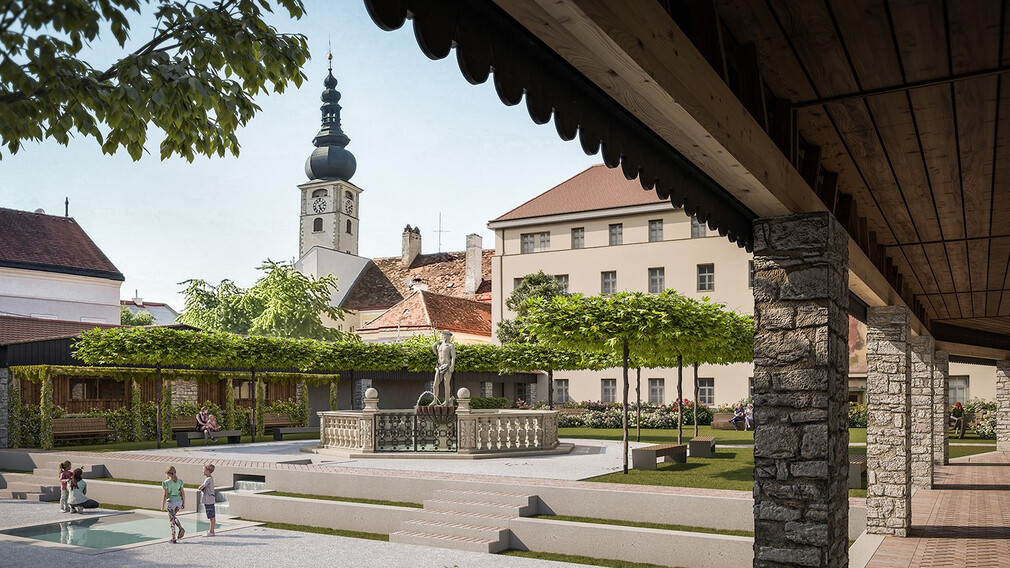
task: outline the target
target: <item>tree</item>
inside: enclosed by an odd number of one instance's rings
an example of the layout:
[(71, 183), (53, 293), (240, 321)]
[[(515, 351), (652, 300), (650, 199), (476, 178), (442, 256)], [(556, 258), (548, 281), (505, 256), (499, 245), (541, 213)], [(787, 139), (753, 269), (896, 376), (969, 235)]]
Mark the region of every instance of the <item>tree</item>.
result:
[[(145, 151), (149, 123), (165, 132), (159, 151), (162, 159), (178, 154), (191, 162), (195, 155), (238, 155), (240, 145), (235, 133), (260, 110), (252, 98), (268, 91), (282, 92), (291, 84), (299, 86), (305, 77), (300, 70), (310, 54), (303, 35), (280, 33), (263, 19), (263, 11), (272, 12), (276, 4), (292, 18), (300, 18), (305, 12), (302, 0), (219, 0), (191, 1), (153, 0), (153, 11), (143, 14), (139, 0), (81, 0), (70, 2), (47, 2), (35, 0), (9, 0), (0, 11), (0, 140), (11, 154), (19, 152), (24, 141), (50, 139), (66, 146), (75, 134), (94, 137), (107, 155), (123, 148), (137, 161)], [(83, 58), (94, 45), (111, 38), (121, 52), (112, 64), (99, 69)], [(157, 19), (149, 40), (130, 41), (131, 19), (150, 15)]]
[(229, 280), (222, 280), (216, 287), (200, 279), (186, 280), (183, 292), (186, 298), (184, 314), (178, 318), (180, 322), (211, 331), (289, 338), (308, 338), (332, 340), (349, 339), (349, 334), (323, 325), (322, 315), (335, 320), (343, 320), (344, 311), (329, 304), (331, 295), (337, 288), (337, 279), (331, 275), (315, 278), (300, 273), (290, 264), (267, 260), (258, 268), (267, 273), (246, 291)]
[(121, 325), (128, 326), (142, 326), (154, 324), (154, 317), (149, 311), (141, 311), (135, 314), (126, 306), (121, 306)]

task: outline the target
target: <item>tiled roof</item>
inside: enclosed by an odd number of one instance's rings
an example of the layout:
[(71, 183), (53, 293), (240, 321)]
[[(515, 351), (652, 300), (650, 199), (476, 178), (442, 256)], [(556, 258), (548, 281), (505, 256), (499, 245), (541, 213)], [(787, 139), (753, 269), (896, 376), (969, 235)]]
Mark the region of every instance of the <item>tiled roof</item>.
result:
[(427, 291), (420, 291), (412, 294), (360, 329), (361, 332), (376, 331), (384, 329), (409, 328), (421, 328), (437, 330), (447, 330), (491, 337), (491, 307), (489, 303), (438, 294)]
[[(373, 259), (372, 263), (355, 282), (341, 307), (355, 310), (388, 308), (414, 292), (411, 286), (417, 284), (425, 286), (427, 291), (444, 296), (473, 299), (474, 294), (467, 294), (465, 287), (465, 252), (445, 252), (419, 255), (409, 267), (402, 267), (400, 256)], [(478, 287), (476, 297), (481, 298), (489, 294), (491, 285), (491, 259), (494, 255), (494, 250), (482, 250), (482, 280)]]
[(67, 337), (76, 335), (82, 331), (98, 328), (106, 329), (120, 327), (118, 324), (105, 324), (45, 319), (14, 316), (6, 316), (0, 315), (0, 345), (18, 342), (61, 337)]
[(665, 202), (659, 198), (654, 190), (644, 190), (638, 180), (627, 180), (620, 168), (611, 169), (601, 164), (589, 168), (566, 181), (539, 195), (495, 219), (490, 222), (513, 220), (551, 215), (608, 209)]
[(113, 264), (72, 218), (0, 208), (0, 262), (0, 266), (89, 276), (123, 281), (124, 277)]

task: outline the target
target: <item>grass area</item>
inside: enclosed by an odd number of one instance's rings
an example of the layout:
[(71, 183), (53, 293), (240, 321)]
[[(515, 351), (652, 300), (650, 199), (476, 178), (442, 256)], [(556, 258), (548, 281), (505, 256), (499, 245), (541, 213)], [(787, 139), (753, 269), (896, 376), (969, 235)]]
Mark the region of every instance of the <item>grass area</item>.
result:
[(601, 559), (583, 556), (553, 553), (528, 551), (511, 550), (507, 550), (499, 554), (513, 556), (579, 564), (615, 568), (668, 568), (664, 566), (648, 563), (639, 563), (619, 560)]
[(261, 523), (264, 527), (273, 529), (309, 533), (346, 537), (380, 541), (389, 541), (389, 536), (384, 534), (336, 529), (284, 523), (267, 522), (253, 519), (248, 519), (240, 518), (239, 520)]
[[(156, 486), (162, 486), (162, 481), (141, 480), (135, 479), (118, 478), (108, 477), (101, 478), (93, 478), (97, 481), (108, 481)], [(199, 488), (200, 484), (184, 484), (184, 488), (195, 489)]]
[(332, 501), (358, 503), (389, 506), (413, 508), (422, 508), (424, 505), (417, 503), (381, 500), (333, 496), (295, 493), (276, 491), (272, 491), (268, 494), (275, 496)]
[(957, 446), (951, 445), (949, 448), (949, 457), (954, 458), (990, 452), (995, 450), (995, 446)]
[(585, 523), (642, 528), (677, 531), (750, 537), (755, 536), (752, 531), (718, 529), (703, 527), (630, 521), (558, 515), (535, 515), (534, 518), (546, 520)]
[[(95, 444), (75, 446), (58, 446), (58, 450), (93, 452), (110, 452), (157, 449), (157, 441), (141, 441), (139, 442), (126, 442)], [(285, 441), (292, 440), (316, 440), (320, 437), (314, 433), (285, 435)], [(228, 446), (226, 438), (219, 438), (217, 443), (210, 443), (209, 446)], [(257, 436), (257, 442), (274, 442), (272, 436)], [(173, 440), (162, 444), (161, 448), (177, 448), (177, 443)], [(192, 447), (204, 447), (203, 440), (192, 440)], [(253, 443), (251, 436), (243, 436), (241, 440), (243, 444)]]
[[(559, 437), (566, 438), (612, 440), (623, 440), (623, 433), (622, 429), (600, 429), (579, 427), (581, 428), (559, 428)], [(717, 443), (746, 444), (753, 444), (753, 431), (714, 430), (709, 426), (699, 426), (699, 436), (714, 436)], [(641, 442), (660, 444), (677, 443), (677, 429), (643, 429), (641, 431)], [(684, 444), (694, 436), (693, 426), (689, 427), (685, 426), (683, 433)], [(635, 441), (636, 431), (633, 427), (629, 432), (629, 440)]]
[(0, 468), (0, 473), (10, 473), (25, 474), (29, 474), (33, 472), (30, 470), (22, 470), (10, 469)]
[(980, 438), (974, 431), (968, 430), (963, 438), (957, 438), (956, 434), (952, 431), (949, 436), (950, 443), (954, 443), (958, 442), (963, 443), (982, 443), (995, 446), (997, 440), (993, 439), (988, 439)]

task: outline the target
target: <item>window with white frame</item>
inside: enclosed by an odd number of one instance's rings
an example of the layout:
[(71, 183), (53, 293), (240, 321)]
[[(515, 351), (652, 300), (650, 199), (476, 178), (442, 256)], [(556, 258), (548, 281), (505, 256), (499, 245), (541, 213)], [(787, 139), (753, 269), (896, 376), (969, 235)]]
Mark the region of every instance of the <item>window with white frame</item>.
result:
[(585, 231), (583, 227), (576, 228), (571, 228), (571, 249), (579, 249), (584, 248), (585, 244)]
[(664, 404), (665, 390), (665, 380), (661, 378), (656, 378), (652, 379), (649, 379), (648, 383), (649, 387), (649, 402), (652, 404)]
[(949, 391), (949, 406), (959, 401), (963, 406), (967, 401), (969, 376), (950, 376), (948, 385)]
[(524, 254), (536, 252), (546, 251), (550, 250), (550, 232), (541, 232), (539, 233), (527, 233), (521, 234), (521, 253)]
[(609, 224), (609, 245), (614, 246), (623, 244), (623, 224), (619, 223), (615, 224)]
[(754, 288), (754, 278), (755, 274), (754, 261), (748, 261), (748, 288)]
[(691, 221), (691, 238), (701, 238), (707, 236), (707, 229), (706, 225), (698, 221), (698, 219), (692, 216)]
[(515, 289), (519, 287), (522, 283), (523, 279), (522, 277), (518, 277), (513, 279), (513, 289)]
[(601, 273), (601, 294), (604, 295), (614, 294), (617, 290), (617, 275), (616, 271), (606, 271)]
[(648, 292), (656, 294), (662, 292), (665, 288), (665, 268), (661, 267), (656, 268), (648, 268), (648, 275), (649, 281), (648, 288)]
[(606, 403), (612, 403), (616, 402), (616, 379), (601, 379), (601, 402)]
[(649, 230), (649, 242), (659, 242), (663, 240), (663, 219), (651, 220), (648, 222)]
[(569, 394), (569, 379), (554, 379), (554, 403), (563, 403), (571, 401)]
[(556, 282), (559, 286), (561, 288), (562, 292), (567, 294), (569, 290), (569, 274), (559, 274), (554, 276)]
[(698, 291), (714, 291), (714, 264), (699, 264), (697, 267), (697, 287)]
[(698, 381), (699, 402), (708, 405), (714, 404), (714, 378), (699, 378)]

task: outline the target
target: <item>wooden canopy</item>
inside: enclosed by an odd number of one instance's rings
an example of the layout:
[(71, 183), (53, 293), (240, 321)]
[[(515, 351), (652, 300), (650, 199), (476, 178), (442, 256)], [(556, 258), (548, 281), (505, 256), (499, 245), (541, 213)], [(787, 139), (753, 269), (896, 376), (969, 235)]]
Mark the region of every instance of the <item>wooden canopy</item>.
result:
[(1006, 6), (1002, 1), (944, 2), (940, 0), (648, 0), (633, 2), (598, 0), (450, 0), (434, 3), (417, 0), (364, 0), (374, 20), (385, 29), (397, 28), (409, 17), (422, 50), (432, 58), (446, 57), (454, 46), (463, 75), (476, 84), (492, 77), (505, 104), (525, 101), (535, 122), (554, 121), (562, 138), (579, 138), (587, 152), (601, 151), (606, 163), (686, 208), (739, 244), (749, 247), (748, 224), (753, 218), (828, 209), (849, 231), (850, 290), (865, 305), (906, 305), (913, 311), (915, 332), (933, 334), (942, 348), (958, 355), (1003, 359), (1010, 357), (1010, 128), (1010, 89), (1003, 85), (1007, 78)]

